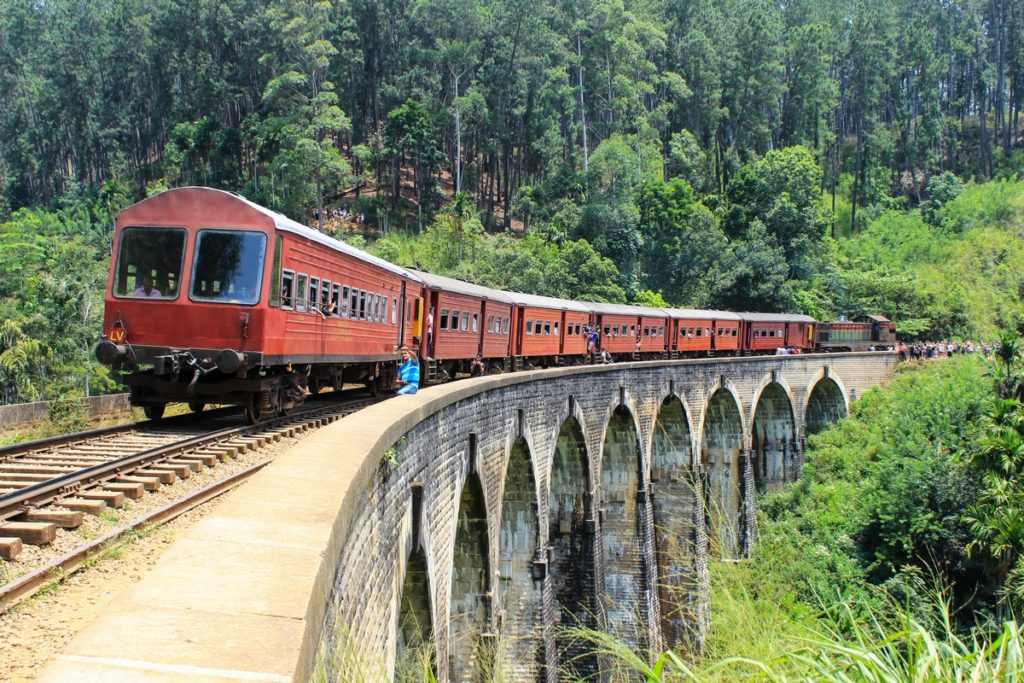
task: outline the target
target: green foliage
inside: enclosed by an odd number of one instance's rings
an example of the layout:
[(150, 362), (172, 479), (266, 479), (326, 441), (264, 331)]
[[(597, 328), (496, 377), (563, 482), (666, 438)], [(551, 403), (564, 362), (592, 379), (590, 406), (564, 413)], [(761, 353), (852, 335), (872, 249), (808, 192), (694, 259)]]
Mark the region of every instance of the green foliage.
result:
[(1024, 289), (1024, 275), (1017, 264), (1024, 263), (1024, 214), (1020, 209), (1024, 198), (1024, 182), (970, 186), (940, 210), (942, 229), (926, 224), (916, 213), (893, 210), (884, 212), (855, 238), (840, 241), (837, 266), (827, 285), (835, 304), (835, 312), (851, 316), (869, 312), (880, 313), (903, 325), (907, 334), (934, 338), (992, 338), (998, 329), (1014, 327), (1024, 316), (1020, 294)]
[(837, 426), (811, 438), (801, 482), (763, 501), (764, 523), (761, 528), (763, 552), (754, 561), (764, 571), (778, 576), (806, 603), (818, 595), (827, 595), (831, 586), (856, 587), (862, 579), (880, 583), (896, 578), (905, 566), (936, 567), (949, 578), (957, 600), (983, 599), (985, 583), (980, 564), (964, 554), (971, 535), (961, 517), (974, 501), (977, 481), (958, 456), (977, 444), (979, 423), (990, 388), (976, 359), (958, 358), (897, 375), (888, 389), (868, 391), (854, 406), (852, 416)]

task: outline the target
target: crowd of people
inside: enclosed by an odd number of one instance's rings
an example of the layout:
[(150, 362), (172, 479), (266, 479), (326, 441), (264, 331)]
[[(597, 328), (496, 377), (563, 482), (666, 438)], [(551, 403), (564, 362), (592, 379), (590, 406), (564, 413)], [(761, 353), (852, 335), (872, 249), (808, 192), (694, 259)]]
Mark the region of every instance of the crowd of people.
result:
[(919, 342), (908, 345), (902, 342), (897, 345), (896, 350), (899, 354), (901, 360), (922, 360), (951, 357), (956, 354), (965, 354), (982, 353), (989, 358), (999, 347), (999, 343), (992, 344), (986, 343), (976, 343), (970, 340), (959, 342), (948, 340), (943, 340), (938, 342), (927, 341)]
[[(365, 226), (366, 218), (365, 213), (359, 213), (350, 210), (347, 204), (346, 205), (329, 209), (325, 209), (325, 219), (343, 223), (350, 223), (360, 227)], [(319, 215), (318, 211), (314, 210), (314, 218), (319, 220)]]

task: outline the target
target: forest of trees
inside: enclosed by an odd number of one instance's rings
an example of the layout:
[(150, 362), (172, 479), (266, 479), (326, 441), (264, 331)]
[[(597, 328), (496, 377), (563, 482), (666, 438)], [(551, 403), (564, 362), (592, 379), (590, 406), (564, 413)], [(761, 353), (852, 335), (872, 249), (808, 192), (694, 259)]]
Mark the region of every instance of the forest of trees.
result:
[[(1018, 231), (1024, 155), (1020, 112), (1024, 98), (1024, 5), (1006, 0), (796, 0), (782, 4), (755, 0), (355, 0), (336, 2), (306, 0), (5, 0), (0, 3), (0, 264), (1, 353), (20, 378), (34, 362), (33, 340), (96, 383), (86, 351), (94, 341), (112, 217), (122, 207), (164, 187), (201, 184), (226, 189), (325, 229), (324, 215), (346, 204), (365, 214), (371, 249), (386, 258), (491, 285), (560, 296), (698, 307), (804, 312), (819, 318), (874, 312), (896, 319), (906, 336), (974, 335), (1021, 324), (1021, 275), (1003, 266), (1024, 252)], [(46, 331), (59, 316), (82, 337), (48, 341)], [(7, 395), (38, 396), (53, 377), (38, 369), (34, 388), (8, 388)], [(63, 251), (71, 251), (79, 278), (58, 267)], [(939, 261), (960, 258), (956, 277), (947, 276)], [(909, 237), (914, 250), (892, 239), (893, 230)], [(994, 288), (975, 306), (978, 289)]]

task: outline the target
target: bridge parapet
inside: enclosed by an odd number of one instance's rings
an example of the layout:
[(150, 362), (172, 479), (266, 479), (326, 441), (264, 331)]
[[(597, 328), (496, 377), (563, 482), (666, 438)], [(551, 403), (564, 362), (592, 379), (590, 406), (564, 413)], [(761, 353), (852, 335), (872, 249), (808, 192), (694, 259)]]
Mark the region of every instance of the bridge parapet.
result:
[[(197, 634), (233, 614), (260, 638), (211, 639), (216, 657), (189, 652), (203, 646), (196, 639), (150, 654), (123, 655), (124, 627), (116, 638), (102, 621), (91, 626), (48, 671), (49, 680), (109, 677), (111, 666), (167, 671), (190, 665), (182, 680), (225, 680), (251, 674), (255, 680), (305, 680), (316, 670), (331, 680), (392, 680), (398, 662), (418, 650), (432, 659), (439, 680), (464, 680), (489, 657), (500, 657), (513, 680), (555, 680), (555, 665), (581, 653), (557, 628), (577, 622), (608, 627), (631, 642), (656, 648), (682, 640), (699, 647), (709, 619), (706, 580), (708, 556), (743, 554), (756, 539), (753, 517), (754, 487), (795, 478), (808, 423), (846, 413), (849, 402), (890, 374), (896, 359), (888, 353), (712, 359), (577, 367), (486, 377), (439, 386), (373, 406), (320, 431), (277, 460), (187, 535), (208, 542), (211, 536), (245, 547), (244, 560), (222, 570), (232, 574), (230, 594), (189, 616), (181, 606), (195, 586), (145, 587), (144, 596), (160, 595), (166, 613), (133, 632), (128, 640), (161, 642), (185, 632), (187, 617), (207, 620)], [(284, 486), (294, 488), (292, 504), (262, 506)], [(140, 614), (139, 596), (128, 595), (117, 610)], [(173, 573), (162, 561), (145, 585)], [(96, 646), (107, 638), (107, 652), (81, 649), (82, 640)], [(230, 559), (233, 550), (205, 548)], [(597, 665), (580, 658), (580, 673)], [(282, 653), (270, 665), (265, 653)]]

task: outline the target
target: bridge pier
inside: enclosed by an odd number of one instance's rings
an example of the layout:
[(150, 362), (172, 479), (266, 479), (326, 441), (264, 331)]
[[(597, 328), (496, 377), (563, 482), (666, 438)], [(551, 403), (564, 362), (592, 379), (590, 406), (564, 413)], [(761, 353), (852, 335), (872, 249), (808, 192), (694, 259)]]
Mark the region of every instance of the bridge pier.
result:
[[(389, 680), (416, 649), (442, 682), (471, 679), (491, 657), (515, 680), (558, 680), (555, 667), (574, 661), (583, 672), (597, 668), (583, 645), (566, 637), (563, 626), (605, 624), (629, 642), (656, 649), (679, 642), (700, 650), (709, 621), (708, 561), (746, 555), (756, 542), (755, 509), (758, 478), (792, 480), (802, 466), (804, 436), (847, 411), (849, 400), (887, 376), (896, 362), (892, 354), (870, 353), (673, 361), (565, 368), (492, 376), (437, 386), (373, 406), (319, 431), (234, 493), (183, 540), (196, 546), (230, 530), (231, 549), (241, 543), (247, 553), (226, 549), (219, 556), (232, 581), (228, 594), (194, 571), (195, 554), (169, 552), (154, 571), (68, 647), (40, 679), (52, 681), (143, 678), (154, 669), (190, 681), (248, 677), (303, 681), (316, 669), (327, 679)], [(182, 632), (209, 633), (209, 622), (267, 624), (258, 638), (176, 638)], [(275, 508), (269, 521), (265, 505), (283, 481), (302, 487), (303, 494)], [(166, 608), (173, 616), (142, 617), (126, 632), (124, 618)], [(311, 540), (284, 566), (278, 556), (302, 538)], [(272, 602), (261, 598), (274, 571), (282, 573)], [(163, 584), (169, 575), (190, 575), (189, 584)]]

